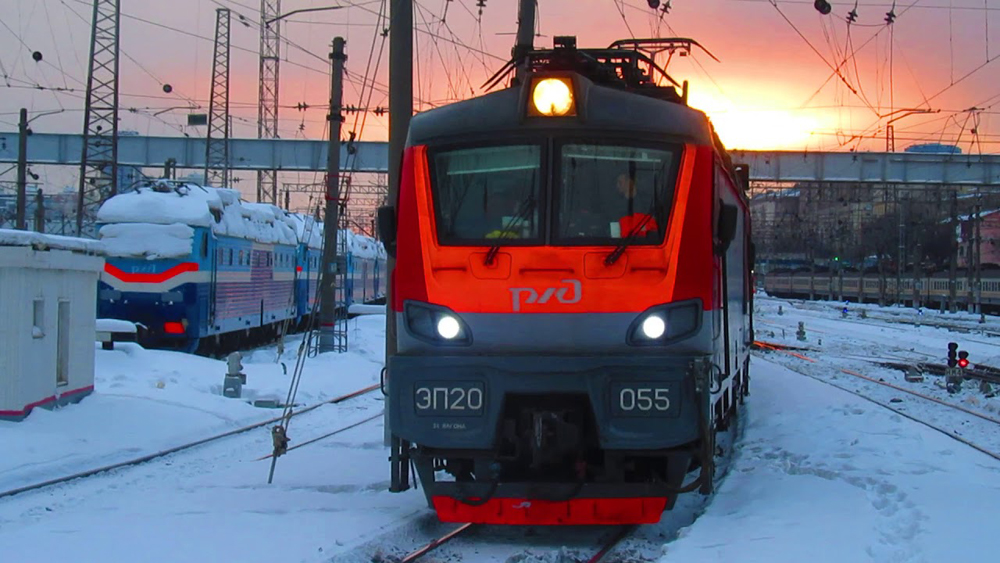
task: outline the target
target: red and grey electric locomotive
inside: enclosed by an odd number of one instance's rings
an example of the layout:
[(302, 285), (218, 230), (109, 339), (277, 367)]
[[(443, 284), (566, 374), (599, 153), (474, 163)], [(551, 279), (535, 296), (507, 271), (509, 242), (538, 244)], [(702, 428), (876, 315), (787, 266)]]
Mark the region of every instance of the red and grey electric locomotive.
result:
[(385, 375), (393, 492), (408, 489), (413, 466), (431, 506), (443, 521), (507, 524), (616, 524), (656, 522), (683, 491), (711, 491), (717, 432), (728, 425), (747, 392), (752, 303), (750, 225), (743, 173), (733, 165), (704, 113), (686, 106), (687, 86), (676, 83), (651, 57), (654, 50), (690, 50), (694, 41), (683, 39), (625, 40), (603, 49), (577, 49), (573, 37), (560, 37), (552, 50), (531, 51), (511, 87), (413, 116), (403, 160), (398, 200), (380, 211), (380, 231), (396, 262), (390, 278), (390, 350)]

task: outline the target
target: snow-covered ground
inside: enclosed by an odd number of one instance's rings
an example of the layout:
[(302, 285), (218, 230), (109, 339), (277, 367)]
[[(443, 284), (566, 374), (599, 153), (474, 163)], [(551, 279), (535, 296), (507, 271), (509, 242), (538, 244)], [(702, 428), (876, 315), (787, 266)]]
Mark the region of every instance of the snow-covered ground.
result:
[[(883, 379), (996, 415), (998, 402), (968, 388), (950, 397), (929, 378), (922, 384), (905, 384), (901, 373), (867, 361), (876, 357), (941, 362), (949, 340), (961, 342), (973, 361), (1000, 367), (1000, 351), (983, 332), (955, 333), (934, 327), (891, 324), (877, 320), (905, 310), (869, 308), (869, 319), (858, 319), (855, 304), (848, 319), (841, 319), (839, 306), (762, 298), (758, 300), (757, 339), (804, 346), (813, 363), (776, 352), (755, 356), (741, 439), (715, 496), (687, 495), (659, 525), (642, 527), (620, 547), (611, 561), (993, 561), (992, 517), (1000, 500), (1000, 463), (941, 434), (801, 373), (827, 380), (894, 405), (919, 418), (929, 419), (990, 449), (1000, 451), (995, 425), (846, 375), (841, 367)], [(268, 462), (255, 460), (271, 451), (270, 433), (265, 428), (134, 467), (0, 500), (0, 556), (3, 560), (144, 561), (372, 561), (374, 557), (397, 556), (448, 527), (435, 524), (419, 490), (390, 495), (382, 422), (377, 419), (279, 459), (274, 486), (266, 484)], [(225, 362), (119, 344), (114, 352), (97, 349), (97, 391), (81, 403), (52, 412), (37, 410), (22, 423), (0, 423), (0, 491), (151, 452), (274, 416), (279, 413), (220, 396)], [(482, 530), (438, 549), (428, 561), (566, 562), (581, 559), (606, 530)], [(310, 405), (377, 382), (383, 358), (383, 317), (373, 316), (351, 320), (351, 352), (309, 358), (297, 402)], [(322, 407), (291, 422), (292, 445), (381, 412), (381, 395), (377, 392), (338, 405)], [(244, 359), (248, 382), (244, 398), (284, 397), (289, 379), (270, 347)], [(291, 342), (280, 360), (293, 370), (296, 342)], [(799, 320), (806, 324), (807, 340), (800, 343), (794, 334)]]
[[(257, 408), (249, 403), (257, 398), (285, 400), (301, 336), (291, 337), (279, 362), (274, 347), (250, 353), (243, 360), (247, 381), (241, 400), (224, 398), (221, 393), (227, 362), (169, 351), (146, 350), (133, 343), (117, 343), (113, 351), (104, 351), (96, 344), (95, 393), (79, 404), (53, 411), (36, 409), (21, 423), (0, 423), (0, 443), (9, 455), (0, 455), (0, 491), (131, 459), (281, 415), (281, 410)], [(295, 403), (306, 405), (318, 403), (378, 382), (384, 356), (384, 317), (372, 316), (350, 321), (350, 352), (343, 355), (325, 354), (307, 361)], [(293, 438), (296, 426), (307, 421), (292, 420)]]

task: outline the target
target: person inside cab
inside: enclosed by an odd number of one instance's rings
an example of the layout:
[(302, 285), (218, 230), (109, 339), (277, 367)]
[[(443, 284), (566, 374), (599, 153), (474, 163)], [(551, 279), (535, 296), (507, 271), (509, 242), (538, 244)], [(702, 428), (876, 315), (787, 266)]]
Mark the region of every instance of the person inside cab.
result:
[(634, 233), (636, 237), (643, 237), (650, 233), (657, 233), (659, 228), (654, 218), (647, 213), (635, 211), (635, 199), (638, 191), (635, 179), (634, 167), (630, 166), (630, 172), (619, 175), (616, 181), (616, 189), (621, 198), (625, 200), (625, 207), (626, 213), (618, 218), (618, 237), (625, 238)]

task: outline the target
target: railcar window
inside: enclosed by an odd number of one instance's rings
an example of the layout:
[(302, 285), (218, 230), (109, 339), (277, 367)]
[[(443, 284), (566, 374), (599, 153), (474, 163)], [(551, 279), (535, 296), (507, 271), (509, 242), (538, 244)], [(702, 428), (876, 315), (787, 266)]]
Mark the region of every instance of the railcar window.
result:
[(563, 144), (559, 155), (560, 179), (556, 196), (558, 217), (556, 238), (562, 243), (577, 244), (617, 244), (624, 238), (634, 235), (634, 244), (658, 244), (663, 241), (676, 178), (677, 151), (601, 144)]
[(436, 209), (439, 241), (444, 244), (493, 244), (502, 238), (506, 244), (517, 244), (518, 240), (538, 242), (540, 230), (540, 192), (543, 186), (541, 167), (541, 147), (537, 145), (516, 145), (512, 146), (494, 146), (436, 152), (430, 159), (433, 195)]

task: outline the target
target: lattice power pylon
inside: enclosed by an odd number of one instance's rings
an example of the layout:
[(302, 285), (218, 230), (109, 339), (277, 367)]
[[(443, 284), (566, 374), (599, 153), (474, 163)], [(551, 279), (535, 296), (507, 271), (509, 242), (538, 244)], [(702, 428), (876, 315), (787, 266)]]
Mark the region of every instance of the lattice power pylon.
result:
[[(278, 114), (280, 23), (276, 18), (280, 15), (280, 0), (261, 0), (260, 72), (258, 124), (258, 138), (265, 139), (278, 138)], [(257, 201), (278, 204), (277, 170), (258, 171), (257, 194)]]
[(120, 0), (94, 0), (91, 42), (86, 96), (79, 192), (77, 207), (77, 236), (93, 235), (93, 225), (97, 209), (104, 201), (117, 193), (118, 171), (117, 157), (118, 151), (119, 24), (120, 16)]
[(206, 144), (206, 153), (205, 184), (217, 187), (229, 187), (229, 165), (228, 150), (230, 133), (229, 104), (230, 66), (230, 26), (231, 16), (229, 8), (218, 8), (217, 12), (208, 129)]

